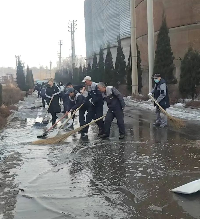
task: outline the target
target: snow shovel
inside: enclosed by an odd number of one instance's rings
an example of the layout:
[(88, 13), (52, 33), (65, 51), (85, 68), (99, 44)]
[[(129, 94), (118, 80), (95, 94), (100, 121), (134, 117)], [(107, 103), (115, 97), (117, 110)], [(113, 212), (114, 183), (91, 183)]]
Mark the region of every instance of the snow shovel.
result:
[(184, 121), (183, 121), (180, 119), (174, 117), (167, 113), (166, 110), (163, 109), (160, 105), (154, 98), (152, 95), (149, 95), (149, 96), (155, 103), (159, 108), (161, 112), (167, 116), (170, 121), (176, 128), (180, 128), (185, 127), (185, 125)]
[(52, 126), (41, 135), (39, 136), (36, 137), (38, 138), (45, 139), (50, 131), (62, 120), (69, 114), (67, 113), (61, 118)]

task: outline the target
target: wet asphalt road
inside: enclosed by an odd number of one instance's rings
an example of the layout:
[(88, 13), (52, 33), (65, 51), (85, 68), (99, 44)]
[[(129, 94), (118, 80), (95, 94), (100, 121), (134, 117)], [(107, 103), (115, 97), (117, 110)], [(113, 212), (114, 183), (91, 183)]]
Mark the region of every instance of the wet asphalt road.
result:
[(154, 115), (147, 111), (142, 111), (127, 106), (125, 113), (125, 118), (127, 137), (123, 140), (118, 141), (118, 130), (116, 124), (113, 124), (110, 140), (98, 140), (96, 126), (91, 127), (88, 139), (81, 140), (79, 134), (72, 136), (62, 145), (40, 146), (30, 145), (43, 130), (33, 126), (37, 115), (44, 115), (45, 111), (41, 109), (25, 109), (39, 103), (34, 97), (30, 97), (20, 104), (19, 109), (12, 117), (7, 127), (0, 135), (0, 219), (60, 219), (64, 218), (71, 219), (118, 219), (149, 218), (156, 219), (181, 218), (185, 219), (200, 218), (200, 194), (189, 196), (182, 196), (173, 194), (168, 190), (200, 178), (200, 126), (196, 124), (187, 124), (186, 128), (179, 130), (171, 128), (160, 129), (152, 126)]

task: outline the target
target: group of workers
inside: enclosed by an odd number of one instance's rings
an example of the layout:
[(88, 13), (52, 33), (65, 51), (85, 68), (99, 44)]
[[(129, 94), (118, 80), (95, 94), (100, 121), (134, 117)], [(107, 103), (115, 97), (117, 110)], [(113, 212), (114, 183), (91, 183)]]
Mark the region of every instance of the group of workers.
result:
[[(61, 112), (60, 100), (62, 100), (64, 108), (63, 113), (67, 114), (75, 112), (78, 108), (79, 112), (79, 119), (80, 127), (90, 123), (93, 120), (97, 119), (102, 118), (96, 122), (98, 126), (99, 131), (98, 136), (104, 139), (109, 138), (111, 126), (113, 119), (116, 118), (119, 131), (119, 139), (124, 139), (125, 135), (124, 114), (125, 103), (122, 95), (115, 87), (111, 86), (107, 86), (102, 82), (97, 83), (93, 82), (91, 76), (86, 76), (82, 82), (86, 84), (79, 88), (81, 89), (76, 90), (71, 83), (68, 83), (65, 88), (62, 84), (56, 85), (53, 79), (50, 79), (47, 86), (41, 89), (41, 95), (43, 99), (42, 101), (46, 100), (48, 107), (48, 111), (52, 116), (52, 126), (56, 123), (57, 118), (58, 118), (56, 114)], [(165, 80), (160, 77), (162, 76), (158, 75), (154, 75), (155, 86), (153, 90), (149, 95), (153, 95), (158, 103), (166, 110), (169, 106), (169, 99), (167, 87)], [(156, 112), (157, 116), (156, 123), (153, 125), (163, 127), (167, 126), (167, 117), (162, 118), (160, 114), (161, 113), (158, 106), (156, 104), (157, 108)], [(108, 110), (104, 121), (103, 118), (103, 111), (104, 101), (108, 102), (107, 103)], [(81, 130), (81, 136), (84, 137), (88, 135), (89, 124), (88, 126)]]
[[(115, 88), (111, 86), (107, 86), (102, 82), (97, 83), (93, 82), (91, 76), (86, 76), (83, 81), (84, 85), (76, 90), (70, 82), (63, 88), (60, 87), (63, 86), (59, 84), (57, 85), (55, 84), (53, 79), (50, 79), (47, 86), (42, 88), (40, 96), (42, 97), (42, 102), (46, 101), (48, 105), (48, 111), (52, 116), (52, 126), (56, 123), (57, 118), (57, 113), (61, 113), (60, 99), (62, 100), (64, 109), (63, 113), (67, 115), (74, 112), (79, 108), (79, 119), (80, 127), (90, 123), (93, 119), (94, 120), (100, 119), (96, 122), (99, 131), (98, 136), (102, 138), (108, 138), (110, 134), (111, 123), (115, 117), (119, 128), (119, 139), (123, 139), (125, 137), (125, 133), (124, 116), (123, 111), (125, 107), (125, 103), (122, 94)], [(104, 101), (107, 101), (108, 111), (103, 121), (103, 111)], [(80, 131), (82, 137), (86, 137), (89, 129), (89, 125)]]

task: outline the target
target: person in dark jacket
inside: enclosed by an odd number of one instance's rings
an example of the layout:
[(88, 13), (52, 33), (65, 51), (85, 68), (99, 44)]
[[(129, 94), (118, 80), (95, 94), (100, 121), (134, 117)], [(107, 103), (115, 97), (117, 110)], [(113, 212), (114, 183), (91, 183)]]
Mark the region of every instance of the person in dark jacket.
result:
[[(75, 105), (71, 107), (69, 112), (73, 113), (75, 111), (83, 104), (83, 105), (79, 110), (79, 120), (80, 126), (84, 126), (86, 124), (85, 117), (85, 113), (88, 111), (89, 107), (89, 102), (86, 101), (86, 97), (82, 94), (81, 94), (73, 88), (69, 88), (67, 92), (68, 96), (69, 94), (69, 99), (73, 99), (75, 104)], [(85, 129), (81, 130), (81, 136), (84, 137), (85, 137), (86, 133), (85, 134)]]
[[(170, 107), (169, 97), (168, 93), (168, 89), (166, 83), (167, 82), (163, 79), (162, 79), (160, 74), (155, 74), (153, 78), (154, 78), (155, 86), (151, 93), (149, 93), (149, 95), (153, 95), (158, 104), (165, 110)], [(165, 114), (162, 119), (161, 114), (161, 112), (158, 106), (157, 106), (155, 102), (154, 104), (156, 107), (156, 121), (154, 124), (155, 126), (166, 127), (167, 125), (167, 117)]]
[(44, 109), (45, 107), (45, 103), (46, 97), (45, 93), (46, 95), (46, 86), (43, 82), (41, 90), (40, 95), (42, 98), (42, 103)]
[(104, 138), (108, 138), (110, 134), (111, 123), (115, 117), (117, 120), (117, 124), (119, 128), (119, 139), (124, 139), (125, 135), (124, 115), (123, 111), (125, 107), (125, 103), (122, 95), (115, 87), (111, 86), (107, 86), (102, 82), (101, 81), (98, 85), (98, 88), (102, 94), (105, 101), (107, 102), (108, 110), (105, 120), (104, 125), (104, 134), (99, 137)]
[(40, 98), (41, 86), (38, 82), (35, 86), (34, 90), (37, 90), (38, 94), (38, 98)]
[(72, 83), (68, 82), (70, 83), (66, 84), (66, 87), (64, 91), (63, 100), (64, 109), (63, 113), (65, 113), (69, 111), (69, 109), (73, 107), (74, 105), (74, 101), (70, 100), (69, 98), (69, 94), (67, 94), (67, 90), (70, 88), (74, 88), (73, 87)]
[[(55, 85), (53, 79), (50, 79), (48, 83), (48, 85), (46, 91), (46, 95), (45, 93), (47, 103), (49, 106), (48, 112), (52, 115), (52, 124), (53, 126), (56, 122), (56, 119), (59, 118), (55, 115), (58, 113), (60, 113), (61, 109), (59, 102), (59, 98), (60, 92), (59, 88)], [(51, 104), (50, 102), (51, 100)]]
[[(88, 96), (86, 97), (86, 101), (90, 101), (91, 103), (90, 107), (89, 108), (86, 120), (86, 124), (90, 123), (92, 120), (93, 119), (97, 119), (103, 116), (103, 107), (104, 103), (103, 98), (101, 93), (98, 89), (97, 85), (94, 81), (93, 83), (92, 80), (90, 76), (86, 76), (82, 82), (84, 82), (87, 88)], [(101, 121), (100, 119), (97, 123), (99, 130), (99, 131), (98, 135), (102, 135), (103, 133), (104, 126), (103, 119)], [(88, 132), (89, 126), (85, 129), (86, 134)]]

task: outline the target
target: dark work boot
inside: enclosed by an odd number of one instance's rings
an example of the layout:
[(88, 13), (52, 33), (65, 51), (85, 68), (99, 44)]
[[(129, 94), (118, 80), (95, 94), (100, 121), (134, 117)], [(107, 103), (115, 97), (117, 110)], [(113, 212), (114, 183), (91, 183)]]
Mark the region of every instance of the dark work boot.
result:
[(106, 134), (101, 134), (103, 135), (99, 135), (100, 138), (105, 139), (109, 138), (110, 137)]
[(157, 122), (153, 123), (153, 126), (160, 127), (161, 123), (160, 122)]
[(99, 129), (98, 137), (99, 135), (99, 137), (104, 134), (103, 130)]
[(119, 139), (124, 139), (125, 137), (125, 135), (124, 134), (120, 134), (119, 137)]

